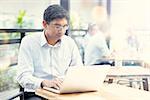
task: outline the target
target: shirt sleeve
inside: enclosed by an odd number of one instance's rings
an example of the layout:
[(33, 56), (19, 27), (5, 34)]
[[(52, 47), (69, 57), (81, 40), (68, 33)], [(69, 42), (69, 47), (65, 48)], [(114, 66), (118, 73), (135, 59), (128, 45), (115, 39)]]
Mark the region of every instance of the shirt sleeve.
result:
[(103, 38), (99, 39), (101, 40), (97, 40), (97, 42), (95, 44), (97, 48), (100, 52), (102, 56), (102, 57), (106, 57), (110, 55), (110, 51), (109, 50), (105, 39)]
[(17, 79), (18, 83), (23, 87), (28, 89), (35, 90), (35, 89), (40, 87), (41, 83), (43, 80), (44, 79), (38, 78), (33, 76), (34, 66), (33, 67), (32, 53), (31, 49), (29, 44), (30, 44), (28, 40), (26, 39), (28, 38), (24, 38), (22, 41), (19, 52), (18, 60)]

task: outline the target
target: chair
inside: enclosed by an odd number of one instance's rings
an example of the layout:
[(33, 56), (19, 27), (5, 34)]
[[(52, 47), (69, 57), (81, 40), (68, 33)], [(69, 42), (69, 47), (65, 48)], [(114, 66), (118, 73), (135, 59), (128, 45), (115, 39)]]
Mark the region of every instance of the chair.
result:
[(110, 60), (109, 62), (109, 60), (107, 61), (108, 60), (104, 61), (106, 60), (100, 62), (96, 64), (93, 65), (107, 65), (114, 66), (115, 64), (115, 62)]
[[(146, 80), (142, 79), (141, 80), (139, 79), (123, 79), (125, 80), (122, 79), (120, 80), (119, 81), (118, 79), (117, 84), (124, 85), (131, 87), (137, 88), (137, 87), (133, 86), (136, 84), (138, 86), (138, 89), (141, 89), (149, 91), (147, 90), (146, 85)], [(142, 86), (143, 84), (143, 88)]]
[(142, 66), (143, 62), (142, 64), (142, 61), (138, 60), (123, 60), (122, 62), (122, 66)]

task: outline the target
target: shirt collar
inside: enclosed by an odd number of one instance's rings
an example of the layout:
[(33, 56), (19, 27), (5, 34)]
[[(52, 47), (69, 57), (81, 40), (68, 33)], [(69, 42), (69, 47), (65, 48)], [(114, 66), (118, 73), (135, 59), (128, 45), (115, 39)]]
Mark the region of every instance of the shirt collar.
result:
[(52, 47), (57, 47), (61, 45), (62, 39), (61, 39), (53, 46), (49, 44), (48, 43), (45, 36), (44, 32), (44, 30), (42, 35), (41, 33), (41, 42), (40, 40), (41, 47), (46, 45)]
[(43, 34), (42, 32), (40, 39), (41, 37), (40, 42), (41, 46), (43, 46), (47, 44), (48, 44), (45, 36), (44, 32), (43, 30)]

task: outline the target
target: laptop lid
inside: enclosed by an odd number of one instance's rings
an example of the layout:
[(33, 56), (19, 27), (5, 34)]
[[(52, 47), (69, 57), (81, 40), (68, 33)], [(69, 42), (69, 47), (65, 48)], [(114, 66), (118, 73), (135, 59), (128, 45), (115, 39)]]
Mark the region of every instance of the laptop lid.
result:
[(105, 79), (110, 66), (108, 65), (96, 65), (94, 66), (81, 66), (81, 67), (79, 66), (69, 67), (66, 75), (63, 82), (61, 88), (60, 86), (60, 90), (58, 90), (51, 88), (44, 87), (44, 89), (48, 90), (55, 93), (67, 93), (82, 92), (93, 91), (97, 91), (99, 90), (101, 85), (103, 84), (104, 80)]

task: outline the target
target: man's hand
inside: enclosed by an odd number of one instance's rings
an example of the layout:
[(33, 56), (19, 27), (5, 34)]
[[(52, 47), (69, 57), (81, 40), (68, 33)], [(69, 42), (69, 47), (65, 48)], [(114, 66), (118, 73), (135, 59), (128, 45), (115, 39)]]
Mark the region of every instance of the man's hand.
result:
[(58, 89), (61, 87), (63, 80), (58, 78), (56, 78), (52, 80), (46, 80), (42, 81), (41, 86), (44, 87), (52, 87)]

